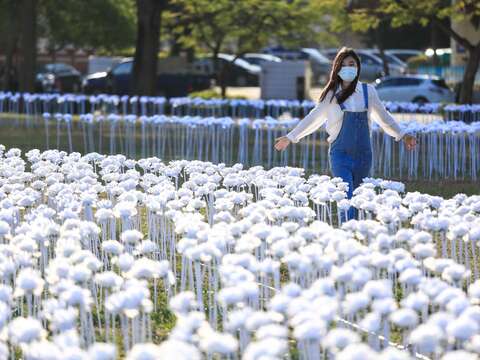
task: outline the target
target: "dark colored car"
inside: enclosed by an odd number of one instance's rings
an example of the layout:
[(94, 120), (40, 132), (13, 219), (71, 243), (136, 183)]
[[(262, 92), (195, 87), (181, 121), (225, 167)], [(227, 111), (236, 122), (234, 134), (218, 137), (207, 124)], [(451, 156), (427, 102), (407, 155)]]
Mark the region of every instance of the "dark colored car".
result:
[(36, 76), (35, 88), (37, 92), (59, 92), (63, 93), (70, 92), (77, 92), (81, 91), (82, 79), (80, 72), (70, 65), (62, 63), (52, 63), (41, 66), (38, 70)]
[[(83, 91), (87, 94), (110, 93), (122, 95), (129, 94), (132, 83), (131, 79), (133, 67), (133, 60), (126, 60), (118, 64), (107, 72), (99, 72), (91, 74), (85, 77), (83, 81)], [(210, 77), (204, 75), (177, 73), (179, 74), (161, 74), (157, 75), (157, 95), (171, 97), (185, 96), (192, 91), (200, 91), (210, 88), (211, 84)]]

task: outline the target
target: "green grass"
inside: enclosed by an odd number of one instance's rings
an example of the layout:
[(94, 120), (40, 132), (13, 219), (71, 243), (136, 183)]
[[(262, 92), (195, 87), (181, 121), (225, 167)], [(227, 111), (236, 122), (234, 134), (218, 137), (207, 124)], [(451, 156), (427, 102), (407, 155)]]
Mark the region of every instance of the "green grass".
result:
[[(20, 120), (30, 120), (37, 119), (40, 117), (22, 113), (0, 113), (0, 119), (6, 119), (11, 120), (12, 118)], [(72, 120), (74, 121), (78, 121), (80, 120), (80, 116), (78, 115), (72, 115)]]
[(461, 180), (434, 180), (430, 181), (424, 180), (401, 180), (406, 186), (406, 191), (411, 192), (416, 191), (433, 195), (440, 196), (444, 198), (450, 198), (459, 193), (463, 193), (469, 196), (474, 195), (480, 195), (480, 182)]
[(159, 292), (158, 304), (157, 311), (151, 313), (153, 339), (152, 337), (153, 343), (159, 343), (167, 339), (168, 335), (175, 325), (176, 319), (175, 315), (169, 310), (166, 297), (163, 292)]
[[(206, 90), (198, 91), (189, 93), (187, 97), (198, 97), (204, 99), (221, 98), (221, 93), (216, 89), (208, 89)], [(226, 95), (224, 99), (247, 99), (247, 97), (243, 96), (230, 96)]]
[[(29, 116), (24, 114), (10, 114), (0, 113), (0, 143), (8, 148), (17, 147), (25, 152), (34, 148), (43, 150), (56, 148), (60, 150), (69, 151), (66, 128), (63, 122), (61, 127), (59, 137), (57, 137), (56, 121), (52, 119), (49, 123), (48, 132), (48, 141), (49, 145), (47, 148), (47, 140), (45, 123), (41, 118)], [(409, 180), (392, 178), (405, 183), (407, 192), (417, 191), (449, 198), (458, 193), (464, 193), (468, 195), (480, 194), (480, 186), (478, 182), (467, 180)], [(96, 130), (93, 137), (96, 151), (107, 154), (110, 152), (110, 135), (108, 125), (103, 124), (101, 138)], [(72, 135), (73, 151), (84, 152), (84, 139), (82, 126), (75, 114), (72, 125)], [(166, 152), (160, 157), (165, 161), (179, 158), (171, 142), (167, 140)], [(324, 169), (324, 164), (317, 158), (315, 166), (311, 169), (306, 169), (305, 176), (315, 173), (328, 173), (328, 169)], [(135, 150), (137, 158), (141, 157), (141, 132), (138, 128), (136, 132), (136, 146)], [(298, 168), (302, 163), (300, 156), (300, 147), (297, 147), (297, 158), (290, 157), (289, 162)], [(319, 152), (324, 152), (327, 145), (325, 141), (316, 140), (316, 146)], [(207, 92), (191, 93), (195, 96), (200, 95), (207, 97), (212, 97), (216, 90), (208, 90)], [(167, 129), (166, 136), (183, 136), (181, 132), (177, 132), (172, 128)], [(264, 141), (263, 145), (265, 159), (268, 151), (268, 142)], [(232, 145), (235, 149), (238, 133), (234, 133)], [(253, 133), (249, 135), (250, 147), (252, 149), (254, 138)], [(116, 146), (116, 152), (123, 152), (118, 139)], [(103, 144), (99, 150), (100, 139)], [(146, 154), (151, 157), (151, 152)]]
[[(11, 114), (0, 114), (0, 143), (8, 148), (17, 147), (25, 152), (35, 148), (43, 150), (56, 148), (60, 150), (69, 151), (69, 148), (65, 124), (61, 126), (59, 137), (57, 135), (56, 120), (51, 120), (48, 129), (48, 148), (45, 123), (41, 120), (34, 120), (30, 117), (24, 115), (13, 118)], [(468, 195), (480, 194), (480, 187), (478, 182), (467, 180), (409, 180), (392, 178), (405, 183), (407, 192), (417, 191), (449, 198), (458, 193), (464, 193)], [(78, 121), (74, 121), (72, 125), (72, 135), (73, 151), (84, 152), (84, 140), (82, 127)], [(94, 133), (95, 150), (106, 154), (110, 153), (110, 136), (108, 126), (104, 125), (101, 139), (103, 144), (99, 150), (100, 137)], [(172, 144), (168, 141), (166, 151), (161, 157), (164, 161), (179, 158), (180, 154), (175, 154)], [(307, 177), (313, 173), (328, 173), (320, 162), (312, 169), (308, 169), (304, 172)], [(136, 131), (136, 158), (141, 157), (141, 150), (140, 131)], [(182, 136), (171, 128), (166, 134), (174, 136)], [(302, 162), (298, 159), (290, 159), (290, 163), (296, 164), (301, 167)], [(122, 152), (122, 147), (117, 140), (116, 152)], [(317, 144), (320, 152), (325, 144)], [(265, 156), (267, 151), (267, 142), (264, 142)], [(250, 136), (250, 141), (254, 140), (254, 136)], [(233, 146), (235, 146), (235, 135)], [(152, 155), (148, 152), (147, 156)]]

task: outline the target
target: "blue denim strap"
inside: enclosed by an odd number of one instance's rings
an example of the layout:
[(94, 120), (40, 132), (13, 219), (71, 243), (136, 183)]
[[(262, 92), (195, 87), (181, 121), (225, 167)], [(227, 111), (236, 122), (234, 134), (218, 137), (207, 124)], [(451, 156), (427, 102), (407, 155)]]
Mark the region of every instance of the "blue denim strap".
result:
[(366, 83), (362, 83), (363, 95), (364, 96), (365, 108), (368, 109), (368, 90), (367, 85)]

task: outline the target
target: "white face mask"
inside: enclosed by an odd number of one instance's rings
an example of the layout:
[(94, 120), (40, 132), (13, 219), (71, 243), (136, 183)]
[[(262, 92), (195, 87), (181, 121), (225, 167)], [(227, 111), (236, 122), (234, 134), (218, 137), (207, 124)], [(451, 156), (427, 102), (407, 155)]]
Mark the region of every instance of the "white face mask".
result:
[(342, 66), (341, 70), (338, 73), (339, 76), (342, 80), (350, 82), (354, 80), (357, 75), (357, 67), (355, 66)]

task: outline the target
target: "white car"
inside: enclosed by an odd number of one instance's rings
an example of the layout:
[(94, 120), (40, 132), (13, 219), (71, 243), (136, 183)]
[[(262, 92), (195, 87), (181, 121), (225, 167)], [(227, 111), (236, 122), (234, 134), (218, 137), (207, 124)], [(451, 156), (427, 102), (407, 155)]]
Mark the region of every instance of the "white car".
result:
[[(228, 64), (232, 66), (227, 73), (227, 78), (226, 82), (228, 86), (258, 86), (258, 79), (261, 72), (261, 67), (246, 61), (245, 59), (239, 58), (235, 59), (234, 55), (222, 53), (218, 53), (218, 58), (221, 67)], [(193, 65), (193, 69), (200, 74), (204, 74), (214, 76), (216, 76), (212, 55), (213, 54), (207, 54), (207, 55), (194, 61)]]
[(260, 66), (265, 62), (281, 62), (282, 60), (280, 57), (268, 54), (256, 53), (247, 53), (240, 57), (251, 64)]
[(419, 103), (436, 102), (454, 102), (454, 94), (447, 85), (444, 80), (436, 76), (424, 75), (406, 75), (404, 76), (390, 76), (375, 80), (375, 86), (381, 100), (386, 101), (411, 102)]
[[(393, 75), (398, 75), (403, 74), (406, 72), (407, 64), (395, 56), (384, 51), (384, 55), (389, 66), (395, 72), (398, 68), (400, 72)], [(365, 49), (365, 51), (367, 51), (381, 60), (381, 55), (379, 50), (377, 49)]]
[(387, 49), (389, 50), (385, 50), (385, 53), (389, 55), (393, 56), (397, 58), (405, 63), (407, 63), (408, 59), (412, 57), (413, 57), (425, 54), (422, 51), (413, 49)]

